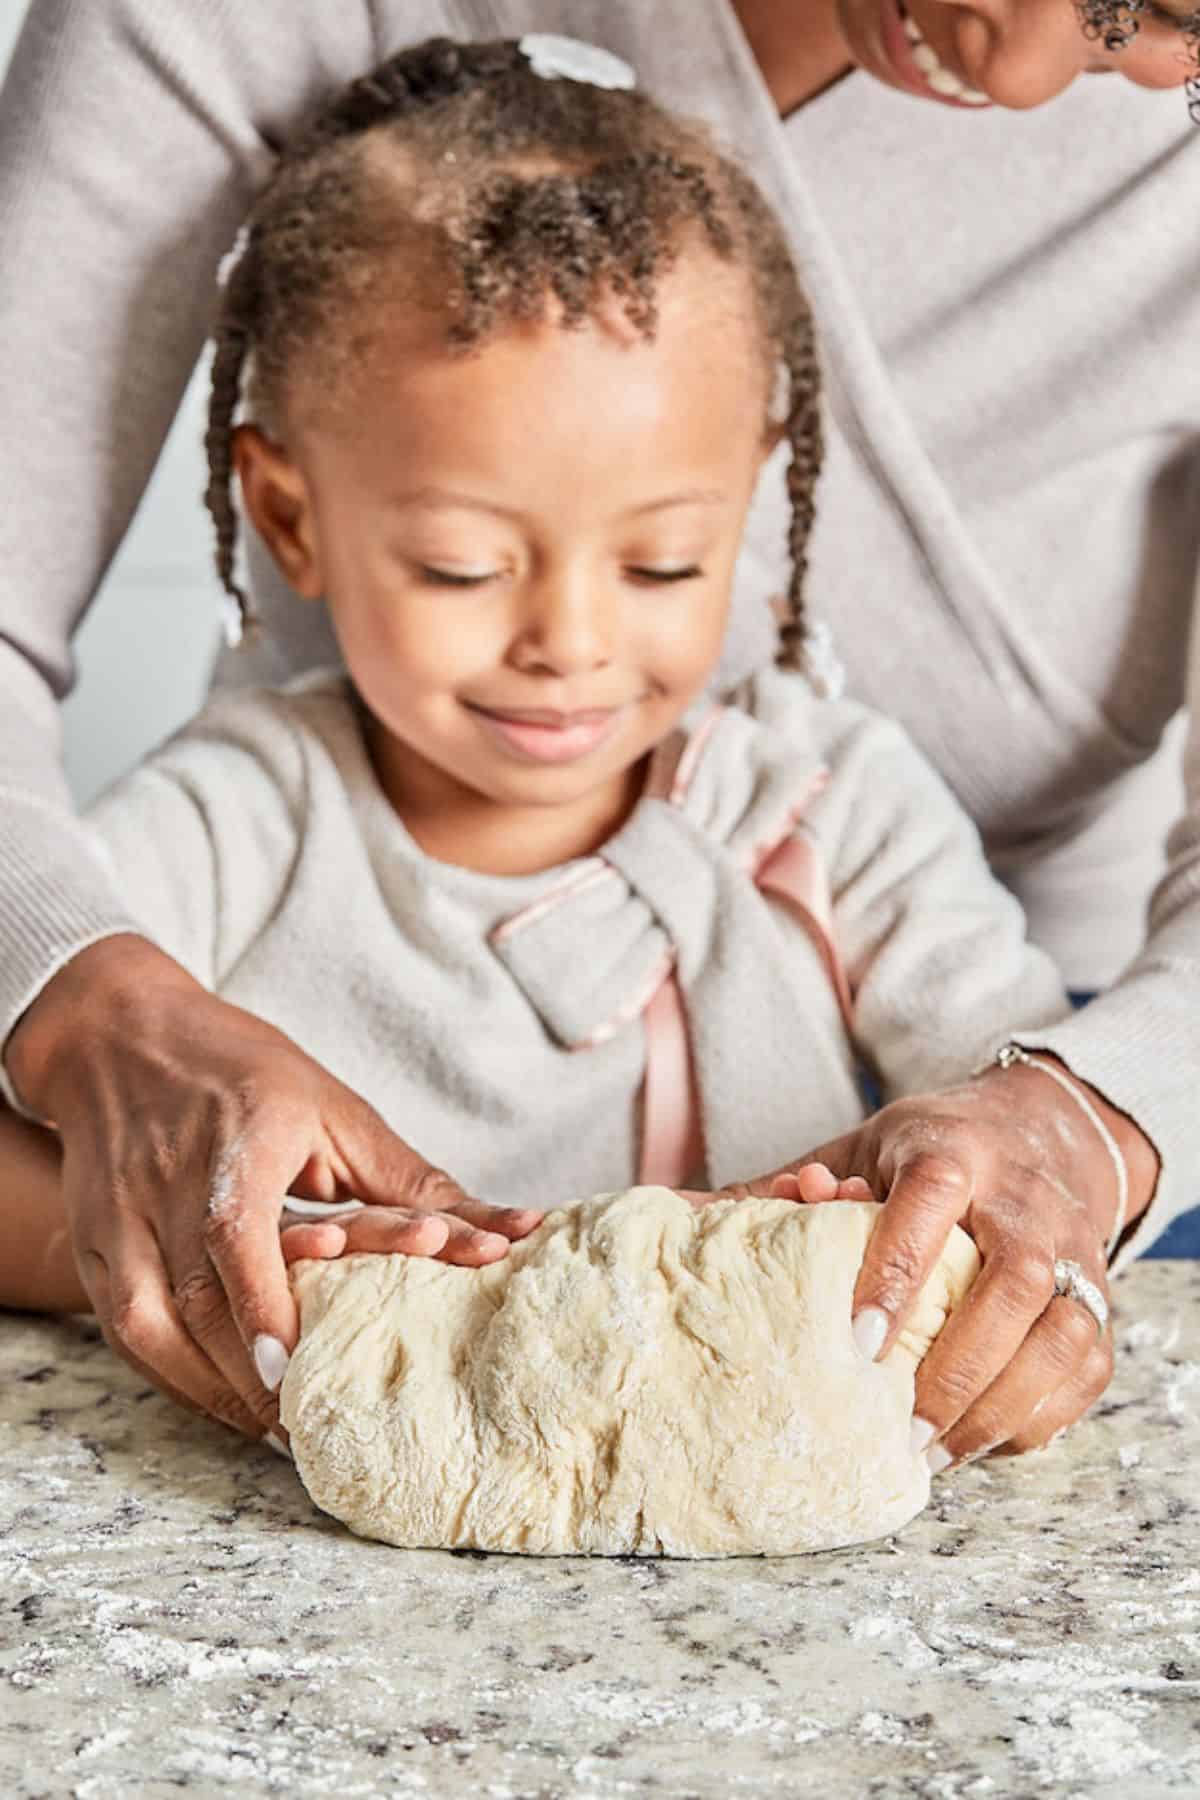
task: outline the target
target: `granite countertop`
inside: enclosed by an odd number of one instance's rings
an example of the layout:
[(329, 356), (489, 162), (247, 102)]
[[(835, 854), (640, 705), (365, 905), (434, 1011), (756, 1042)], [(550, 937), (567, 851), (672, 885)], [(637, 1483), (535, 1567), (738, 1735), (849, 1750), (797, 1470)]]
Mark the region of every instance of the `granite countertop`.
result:
[(9, 1800), (46, 1796), (123, 1800), (178, 1793), (309, 1796), (421, 1795), (556, 1800), (561, 1796), (904, 1796), (927, 1800), (1014, 1796), (1193, 1795), (1200, 1791), (1200, 1265), (1141, 1263), (1119, 1283), (1118, 1371), (1109, 1394), (1087, 1421), (1045, 1454), (975, 1466), (936, 1483), (932, 1507), (898, 1538), (860, 1550), (792, 1559), (707, 1562), (544, 1560), (399, 1550), (359, 1540), (314, 1510), (288, 1463), (172, 1406), (108, 1351), (92, 1322), (0, 1314), (0, 1792)]

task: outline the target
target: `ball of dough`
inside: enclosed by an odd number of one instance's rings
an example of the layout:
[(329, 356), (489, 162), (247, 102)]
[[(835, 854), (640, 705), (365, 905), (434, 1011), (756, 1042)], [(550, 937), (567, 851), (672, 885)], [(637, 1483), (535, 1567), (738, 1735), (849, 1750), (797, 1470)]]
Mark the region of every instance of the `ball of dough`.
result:
[(900, 1340), (881, 1364), (865, 1364), (850, 1338), (850, 1297), (879, 1208), (873, 1203), (796, 1204), (780, 1200), (718, 1201), (698, 1209), (668, 1189), (646, 1187), (557, 1209), (500, 1263), (471, 1270), (399, 1255), (359, 1255), (292, 1266), (302, 1332), (281, 1390), (281, 1413), (304, 1484), (317, 1505), (362, 1535), (407, 1547), (458, 1547), (536, 1554), (776, 1555), (840, 1547), (894, 1532), (922, 1509), (930, 1491), (926, 1463), (908, 1444), (916, 1365), (980, 1268), (972, 1240), (956, 1228)]

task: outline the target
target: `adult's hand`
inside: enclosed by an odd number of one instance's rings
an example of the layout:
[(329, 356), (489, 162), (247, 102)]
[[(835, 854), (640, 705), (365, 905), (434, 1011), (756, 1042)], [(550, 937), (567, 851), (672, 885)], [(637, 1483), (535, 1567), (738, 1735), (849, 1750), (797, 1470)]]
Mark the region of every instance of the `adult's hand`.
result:
[(5, 1061), (19, 1099), (58, 1130), (61, 1140), (63, 1193), (79, 1274), (109, 1345), (170, 1396), (256, 1437), (278, 1429), (277, 1389), (299, 1329), (278, 1235), (282, 1202), (289, 1191), (312, 1200), (358, 1199), (390, 1208), (389, 1247), (469, 1265), (492, 1261), (539, 1222), (539, 1213), (497, 1208), (472, 1198), (396, 1136), (373, 1109), (272, 1026), (208, 993), (178, 964), (144, 939), (127, 935), (106, 939), (78, 954), (45, 988), (11, 1037)]
[[(973, 1237), (984, 1263), (964, 1304), (953, 1314), (918, 1370), (913, 1429), (914, 1447), (927, 1450), (933, 1472), (998, 1448), (1014, 1453), (1042, 1446), (1086, 1411), (1107, 1387), (1113, 1366), (1111, 1327), (1102, 1333), (1083, 1303), (1054, 1293), (1054, 1261), (1072, 1259), (1103, 1294), (1107, 1288), (1107, 1247), (1119, 1198), (1113, 1164), (1099, 1134), (1076, 1102), (1041, 1070), (1020, 1065), (991, 1070), (949, 1091), (895, 1101), (837, 1141), (739, 1191), (812, 1201), (835, 1200), (838, 1180), (863, 1176), (878, 1199), (886, 1201), (857, 1281), (852, 1304), (855, 1342), (869, 1361), (889, 1350), (956, 1223)], [(1157, 1177), (1157, 1154), (1139, 1129), (1093, 1090), (1076, 1082), (1121, 1147), (1129, 1174), (1131, 1221), (1149, 1204)], [(813, 1162), (828, 1170), (814, 1187)]]

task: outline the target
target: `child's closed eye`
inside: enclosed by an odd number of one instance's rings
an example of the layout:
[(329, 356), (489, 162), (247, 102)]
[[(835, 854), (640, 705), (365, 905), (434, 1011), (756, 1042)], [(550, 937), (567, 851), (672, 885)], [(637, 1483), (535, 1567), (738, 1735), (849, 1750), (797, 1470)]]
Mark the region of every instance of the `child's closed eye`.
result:
[(464, 571), (449, 570), (421, 564), (419, 571), (421, 579), (431, 585), (446, 587), (465, 588), (479, 587), (496, 578), (499, 572), (494, 570)]
[(633, 579), (655, 584), (666, 584), (677, 583), (699, 579), (705, 574), (703, 568), (695, 564), (679, 567), (660, 568), (639, 566), (632, 566), (627, 569), (627, 574)]

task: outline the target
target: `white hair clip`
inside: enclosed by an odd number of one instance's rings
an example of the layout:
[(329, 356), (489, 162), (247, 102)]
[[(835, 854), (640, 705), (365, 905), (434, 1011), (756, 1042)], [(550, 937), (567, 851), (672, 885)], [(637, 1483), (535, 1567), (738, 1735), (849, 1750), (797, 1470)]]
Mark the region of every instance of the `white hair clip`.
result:
[(832, 630), (824, 620), (815, 620), (808, 625), (803, 652), (803, 670), (817, 698), (836, 701), (844, 695), (847, 683), (846, 671), (837, 653)]
[(546, 80), (568, 79), (610, 90), (634, 90), (637, 85), (637, 77), (632, 67), (614, 54), (596, 46), (569, 37), (551, 34), (532, 33), (520, 38), (519, 49), (530, 63), (535, 74)]
[(232, 273), (245, 252), (250, 236), (250, 226), (244, 222), (238, 232), (233, 244), (218, 264), (216, 279), (218, 287), (223, 289), (227, 286)]
[(245, 639), (246, 623), (243, 609), (234, 596), (226, 592), (221, 595), (221, 619), (223, 640), (228, 648), (235, 649), (241, 647)]

